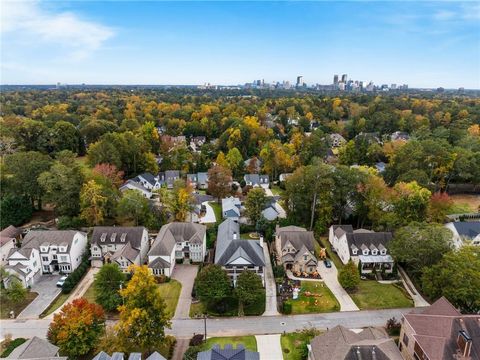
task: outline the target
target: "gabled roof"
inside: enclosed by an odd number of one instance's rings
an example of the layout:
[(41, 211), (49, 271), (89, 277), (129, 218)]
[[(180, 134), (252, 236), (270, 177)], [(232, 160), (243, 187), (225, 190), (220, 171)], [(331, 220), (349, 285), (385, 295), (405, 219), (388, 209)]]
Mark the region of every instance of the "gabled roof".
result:
[(219, 225), (218, 229), (215, 256), (215, 264), (224, 265), (222, 266), (228, 265), (236, 259), (242, 257), (253, 265), (258, 266), (265, 266), (265, 261), (262, 247), (260, 245), (260, 241), (254, 240), (239, 239), (240, 235), (240, 228), (238, 223), (230, 219), (227, 219)]
[(239, 198), (233, 197), (229, 197), (227, 198), (223, 198), (222, 201), (222, 213), (224, 213), (224, 216), (229, 217), (238, 217), (240, 216), (240, 212), (241, 202)]
[(109, 355), (106, 352), (102, 351), (98, 353), (92, 360), (109, 360), (111, 359)]
[(292, 246), (298, 251), (304, 246), (308, 251), (313, 252), (314, 250), (314, 237), (313, 232), (304, 230), (302, 231), (281, 231), (280, 234), (281, 246), (282, 250), (288, 243)]
[(155, 185), (157, 181), (154, 175), (150, 173), (146, 172), (137, 176), (137, 178), (141, 177), (142, 178), (146, 181), (153, 186)]
[(233, 346), (227, 343), (223, 349), (218, 345), (215, 345), (209, 350), (197, 353), (197, 360), (259, 360), (260, 356), (258, 352), (255, 352), (247, 350), (241, 345), (237, 345), (237, 348), (233, 348)]
[(180, 222), (175, 222), (163, 225), (148, 254), (150, 256), (170, 256), (174, 248), (176, 243), (187, 242), (197, 244), (203, 244), (206, 231), (206, 226), (194, 223)]
[(160, 257), (158, 257), (153, 260), (154, 261), (149, 262), (148, 267), (154, 269), (165, 269), (170, 268), (170, 263), (164, 259)]
[(115, 260), (121, 257), (123, 257), (130, 261), (131, 263), (135, 263), (135, 261), (139, 255), (140, 254), (140, 250), (138, 249), (134, 249), (129, 241), (126, 244), (115, 252), (112, 257), (112, 260)]
[(17, 228), (12, 225), (11, 225), (1, 231), (0, 234), (0, 246), (2, 246), (7, 243), (13, 240), (19, 235), (22, 233), (22, 230)]
[(164, 357), (159, 353), (155, 351), (156, 352), (154, 352), (145, 360), (168, 360)]
[(245, 174), (244, 177), (245, 182), (251, 182), (253, 186), (254, 185), (268, 184), (269, 183), (269, 179), (268, 175), (250, 174)]
[(150, 190), (149, 190), (142, 185), (143, 184), (134, 180), (130, 179), (131, 180), (127, 180), (119, 189), (121, 191), (125, 190), (132, 189), (132, 188), (143, 192), (150, 193)]
[(125, 244), (129, 241), (134, 249), (141, 249), (141, 243), (144, 230), (147, 230), (143, 227), (136, 227), (96, 226), (93, 231), (92, 236), (91, 243), (100, 245), (117, 244)]
[(455, 228), (459, 235), (462, 237), (473, 239), (480, 234), (480, 221), (471, 221), (469, 222), (452, 222), (452, 224)]
[(53, 345), (47, 341), (35, 336), (28, 340), (16, 348), (11, 352), (7, 358), (12, 359), (25, 359), (44, 358), (48, 358), (55, 357), (58, 353), (59, 347)]

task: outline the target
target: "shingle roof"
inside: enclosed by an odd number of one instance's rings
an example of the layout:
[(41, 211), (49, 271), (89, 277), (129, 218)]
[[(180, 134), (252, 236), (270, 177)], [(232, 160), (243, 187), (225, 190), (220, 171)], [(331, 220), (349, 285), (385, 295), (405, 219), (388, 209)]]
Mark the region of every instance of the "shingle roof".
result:
[(239, 345), (235, 349), (231, 344), (226, 344), (223, 349), (218, 346), (219, 345), (215, 345), (209, 350), (197, 353), (197, 360), (259, 360), (261, 355), (257, 352), (246, 350), (243, 346)]
[(245, 174), (244, 177), (245, 182), (251, 182), (253, 186), (254, 185), (267, 184), (269, 183), (269, 179), (268, 175), (250, 174)]
[(154, 269), (163, 269), (170, 268), (170, 266), (171, 264), (167, 261), (160, 257), (158, 257), (153, 260), (154, 261), (149, 262), (148, 267)]
[(13, 350), (7, 358), (12, 359), (23, 359), (42, 358), (46, 358), (55, 357), (58, 353), (59, 347), (53, 345), (47, 341), (35, 336)]
[(142, 177), (144, 179), (153, 186), (155, 185), (156, 181), (155, 176), (152, 174), (147, 172), (139, 175), (138, 177)]
[(141, 360), (142, 358), (142, 354), (137, 352), (134, 352), (129, 354), (128, 360)]
[(165, 225), (161, 228), (148, 254), (154, 256), (161, 255), (170, 256), (174, 247), (177, 242), (181, 242), (188, 241), (189, 243), (202, 244), (203, 242), (206, 231), (206, 226), (194, 223), (180, 222), (174, 222)]
[(230, 219), (227, 219), (219, 225), (218, 229), (215, 256), (215, 264), (224, 265), (228, 265), (238, 257), (242, 257), (249, 261), (252, 265), (259, 266), (265, 266), (265, 261), (263, 251), (258, 240), (251, 240), (239, 239), (240, 235), (240, 228), (238, 223)]
[[(103, 245), (112, 244), (123, 244), (129, 241), (134, 249), (141, 249), (141, 244), (143, 232), (145, 230), (147, 230), (143, 227), (119, 227), (95, 226), (93, 232), (91, 242), (93, 244)], [(101, 241), (102, 236), (106, 237), (104, 242)], [(112, 241), (112, 234), (116, 234), (115, 236)], [(124, 241), (122, 241), (123, 234), (125, 234)]]
[(156, 352), (154, 352), (145, 360), (168, 360), (164, 357), (159, 353), (155, 351)]
[(350, 251), (350, 255), (354, 255), (352, 251), (352, 245), (354, 245), (360, 249), (369, 249), (372, 244), (378, 249), (382, 246), (386, 248), (388, 244), (392, 238), (392, 234), (389, 232), (354, 232), (352, 233), (347, 233), (346, 236)]
[(30, 255), (33, 248), (39, 250), (41, 245), (67, 245), (67, 251), (68, 253), (71, 244), (76, 233), (80, 233), (86, 235), (85, 233), (79, 231), (73, 230), (32, 230), (27, 233), (22, 242), (20, 249), (12, 249), (9, 256), (16, 251), (28, 258)]
[(134, 249), (131, 244), (130, 242), (129, 242), (115, 252), (112, 257), (112, 260), (115, 260), (119, 258), (119, 257), (123, 257), (130, 261), (130, 262), (135, 263), (136, 258), (138, 257), (140, 253), (140, 249)]
[(469, 222), (454, 222), (452, 223), (455, 228), (460, 236), (472, 239), (476, 237), (480, 232), (480, 221), (471, 221)]
[(109, 355), (106, 352), (102, 351), (98, 353), (92, 360), (109, 360), (111, 359)]
[(8, 242), (12, 241), (12, 239), (14, 239), (23, 232), (21, 231), (23, 230), (17, 228), (12, 225), (11, 225), (1, 231), (0, 234), (0, 246), (2, 246)]
[(314, 237), (313, 232), (309, 231), (281, 231), (280, 234), (281, 246), (282, 250), (289, 242), (298, 252), (304, 245), (310, 252), (314, 252)]

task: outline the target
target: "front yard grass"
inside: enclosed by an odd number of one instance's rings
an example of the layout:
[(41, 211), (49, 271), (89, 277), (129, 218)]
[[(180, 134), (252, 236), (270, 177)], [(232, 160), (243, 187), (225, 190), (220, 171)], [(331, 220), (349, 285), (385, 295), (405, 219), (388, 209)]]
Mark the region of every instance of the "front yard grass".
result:
[[(301, 288), (298, 299), (294, 300), (292, 299), (288, 300), (292, 305), (292, 314), (304, 314), (313, 313), (334, 312), (340, 310), (340, 305), (329, 288), (321, 281), (301, 281)], [(307, 291), (318, 296), (306, 296), (305, 293)]]
[(230, 344), (236, 348), (239, 344), (244, 346), (248, 350), (253, 351), (257, 351), (257, 345), (255, 336), (236, 336), (234, 337), (216, 337), (208, 338), (205, 344), (202, 345), (203, 351), (207, 350), (211, 348), (216, 344), (223, 348), (224, 348), (226, 344)]
[[(203, 314), (207, 313), (210, 316), (215, 317), (219, 317), (238, 316), (238, 301), (233, 298), (229, 298), (225, 300), (225, 312), (221, 313), (213, 309), (206, 309), (206, 306), (201, 302), (196, 302), (191, 304), (189, 314), (190, 317), (193, 318), (203, 317)], [(254, 302), (253, 304), (245, 305), (244, 308), (244, 315), (249, 316), (257, 316), (262, 315), (265, 311), (265, 294), (261, 297), (261, 301)]]
[(318, 330), (318, 334), (315, 334), (311, 331), (300, 331), (302, 332), (297, 332), (282, 334), (280, 339), (283, 357), (284, 360), (300, 360), (304, 359), (304, 347), (317, 335), (321, 333)]
[(382, 284), (373, 280), (362, 280), (355, 291), (350, 293), (352, 299), (361, 310), (397, 308), (413, 307), (413, 301), (409, 298), (407, 293), (400, 285), (386, 284)]
[(29, 291), (26, 295), (25, 300), (18, 302), (13, 302), (9, 300), (6, 294), (5, 290), (2, 289), (0, 293), (0, 319), (10, 319), (10, 311), (14, 312), (15, 316), (17, 316), (36, 298), (38, 294), (34, 292)]
[(70, 294), (65, 294), (61, 292), (49, 306), (41, 313), (39, 317), (43, 318), (51, 314), (59, 308), (62, 307), (68, 298)]
[(285, 192), (285, 190), (284, 190), (277, 185), (272, 185), (270, 189), (273, 194), (274, 195), (279, 196), (283, 196)]
[(222, 222), (223, 219), (222, 214), (221, 204), (215, 201), (211, 201), (213, 202), (209, 202), (209, 203), (213, 209), (216, 219), (216, 223), (218, 224)]
[(170, 281), (158, 285), (159, 287), (161, 296), (165, 300), (167, 313), (172, 317), (174, 316), (175, 312), (178, 302), (182, 286), (181, 283), (175, 280), (171, 279)]

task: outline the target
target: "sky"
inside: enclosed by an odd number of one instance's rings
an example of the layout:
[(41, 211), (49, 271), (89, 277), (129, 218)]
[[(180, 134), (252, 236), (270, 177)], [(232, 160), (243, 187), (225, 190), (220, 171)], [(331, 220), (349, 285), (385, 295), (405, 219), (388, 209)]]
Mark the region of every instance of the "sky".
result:
[(294, 84), (296, 76), (302, 75), (307, 84), (332, 84), (334, 74), (346, 74), (353, 80), (372, 81), (377, 84), (407, 84), (411, 87), (480, 88), (480, 3), (476, 2), (364, 1), (340, 2), (255, 2), (240, 2), (80, 1), (15, 1), (1, 0), (1, 65), (0, 80), (1, 84), (155, 84), (243, 84), (260, 78), (268, 82), (287, 80)]

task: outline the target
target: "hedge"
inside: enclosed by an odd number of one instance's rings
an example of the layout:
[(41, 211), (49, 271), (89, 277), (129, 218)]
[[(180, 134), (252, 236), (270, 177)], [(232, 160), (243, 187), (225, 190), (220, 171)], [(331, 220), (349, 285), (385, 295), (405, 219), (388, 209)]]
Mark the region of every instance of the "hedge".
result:
[(17, 338), (15, 339), (10, 341), (0, 356), (0, 358), (5, 358), (16, 348), (28, 340), (24, 338)]
[(89, 258), (90, 254), (87, 252), (83, 255), (81, 264), (70, 274), (69, 274), (62, 287), (62, 293), (69, 294), (81, 280), (88, 270), (90, 265)]

